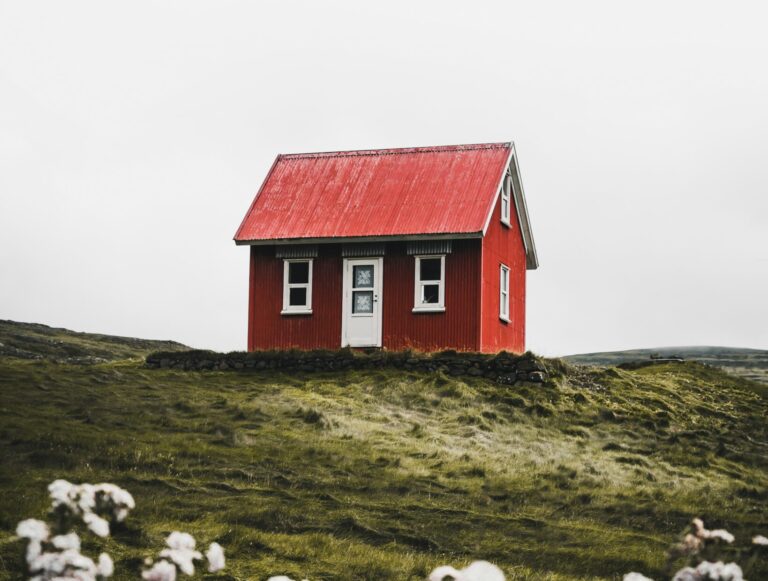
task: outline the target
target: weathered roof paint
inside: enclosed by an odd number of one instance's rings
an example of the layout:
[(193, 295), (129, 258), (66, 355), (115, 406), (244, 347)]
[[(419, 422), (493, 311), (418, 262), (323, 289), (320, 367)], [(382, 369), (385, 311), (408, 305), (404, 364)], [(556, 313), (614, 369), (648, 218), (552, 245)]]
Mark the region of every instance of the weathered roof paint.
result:
[[(239, 244), (311, 242), (397, 238), (402, 239), (429, 237), (459, 238), (483, 236), (495, 204), (502, 179), (514, 152), (513, 143), (505, 142), (482, 144), (278, 155), (238, 230), (234, 239)], [(516, 199), (519, 222), (527, 242), (532, 239), (523, 200)], [(535, 250), (531, 249), (528, 268), (536, 268)], [(522, 196), (522, 187), (515, 193)]]

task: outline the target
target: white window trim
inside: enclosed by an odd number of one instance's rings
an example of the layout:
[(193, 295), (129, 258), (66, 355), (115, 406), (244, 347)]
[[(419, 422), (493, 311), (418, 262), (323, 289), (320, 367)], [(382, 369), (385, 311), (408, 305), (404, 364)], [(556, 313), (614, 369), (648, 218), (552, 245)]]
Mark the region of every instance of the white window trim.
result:
[(510, 322), (510, 299), (509, 295), (510, 291), (510, 268), (502, 263), (500, 266), (500, 278), (499, 301), (499, 319), (508, 323)]
[(500, 218), (502, 223), (508, 227), (511, 227), (511, 213), (512, 197), (511, 193), (512, 187), (512, 179), (511, 174), (507, 171), (502, 182), (500, 197)]
[[(283, 301), (282, 315), (301, 315), (312, 314), (313, 259), (284, 259)], [(300, 263), (303, 262), (308, 263), (308, 283), (289, 283), (289, 264), (294, 263)], [(307, 288), (307, 304), (300, 306), (290, 306), (290, 288)]]
[[(445, 254), (439, 255), (419, 255), (415, 256), (415, 262), (414, 306), (413, 312), (423, 313), (436, 312), (445, 312), (445, 306), (444, 296), (445, 292)], [(437, 281), (421, 281), (420, 276), (420, 263), (422, 259), (435, 259), (438, 258), (441, 260), (441, 278)], [(424, 284), (435, 284), (436, 282), (439, 286), (438, 303), (432, 303), (426, 304), (421, 302), (422, 291)]]

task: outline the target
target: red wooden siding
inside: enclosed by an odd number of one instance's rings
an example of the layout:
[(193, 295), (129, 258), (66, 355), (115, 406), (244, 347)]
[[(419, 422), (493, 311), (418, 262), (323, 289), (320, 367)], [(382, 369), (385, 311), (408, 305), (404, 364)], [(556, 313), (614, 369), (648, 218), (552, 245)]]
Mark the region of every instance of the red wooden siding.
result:
[[(481, 344), (480, 350), (484, 352), (495, 352), (503, 350), (518, 352), (525, 352), (525, 303), (526, 281), (526, 255), (514, 206), (511, 213), (511, 229), (500, 222), (500, 198), (494, 208), (486, 235), (483, 239), (482, 256)], [(506, 323), (499, 318), (500, 266), (503, 262), (510, 270), (510, 322)]]
[(425, 351), (448, 349), (479, 351), (479, 323), (478, 314), (480, 267), (480, 239), (453, 241), (453, 251), (445, 257), (445, 313), (414, 313), (415, 257), (406, 254), (406, 245), (402, 243), (388, 245), (384, 260), (383, 347), (392, 350), (401, 350), (409, 348)]
[(275, 257), (275, 247), (251, 246), (251, 268), (249, 338), (248, 350), (283, 349), (297, 348), (302, 349), (328, 348), (337, 350), (340, 346), (341, 327), (342, 259), (337, 245), (321, 245), (318, 257), (314, 259), (313, 266), (312, 315), (281, 315), (283, 300), (283, 260)]
[[(429, 351), (448, 349), (475, 351), (480, 349), (479, 303), (480, 299), (481, 239), (453, 241), (453, 252), (445, 257), (445, 313), (414, 313), (415, 258), (406, 254), (406, 243), (391, 243), (387, 245), (384, 261), (382, 312), (383, 347), (390, 350), (415, 349)], [(274, 246), (252, 246), (249, 309), (249, 350), (339, 348), (341, 343), (341, 307), (343, 290), (341, 244), (319, 245), (319, 255), (313, 262), (313, 315), (281, 315), (283, 295), (283, 260), (276, 258)]]

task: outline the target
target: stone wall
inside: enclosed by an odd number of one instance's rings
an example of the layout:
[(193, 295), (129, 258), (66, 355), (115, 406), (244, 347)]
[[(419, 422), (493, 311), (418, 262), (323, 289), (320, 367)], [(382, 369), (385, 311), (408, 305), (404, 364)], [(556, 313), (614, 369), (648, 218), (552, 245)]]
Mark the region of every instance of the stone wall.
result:
[(378, 351), (364, 352), (343, 349), (338, 351), (265, 351), (220, 353), (207, 351), (155, 352), (146, 357), (146, 366), (155, 369), (256, 371), (261, 370), (271, 370), (313, 372), (391, 368), (424, 372), (441, 372), (454, 376), (470, 376), (483, 377), (507, 384), (519, 381), (544, 382), (547, 377), (547, 368), (543, 361), (530, 353), (519, 355), (503, 352), (493, 355), (448, 351), (432, 354)]

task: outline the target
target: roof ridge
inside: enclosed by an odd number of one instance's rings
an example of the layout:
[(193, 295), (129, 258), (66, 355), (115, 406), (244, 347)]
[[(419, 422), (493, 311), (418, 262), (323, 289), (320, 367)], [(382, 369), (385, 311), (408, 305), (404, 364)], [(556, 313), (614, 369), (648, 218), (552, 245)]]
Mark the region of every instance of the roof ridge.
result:
[(466, 151), (488, 149), (501, 149), (511, 147), (511, 142), (496, 142), (494, 143), (468, 144), (395, 148), (391, 148), (360, 150), (306, 153), (279, 154), (277, 159), (299, 159), (328, 158), (370, 156), (393, 155), (419, 153), (433, 153)]

